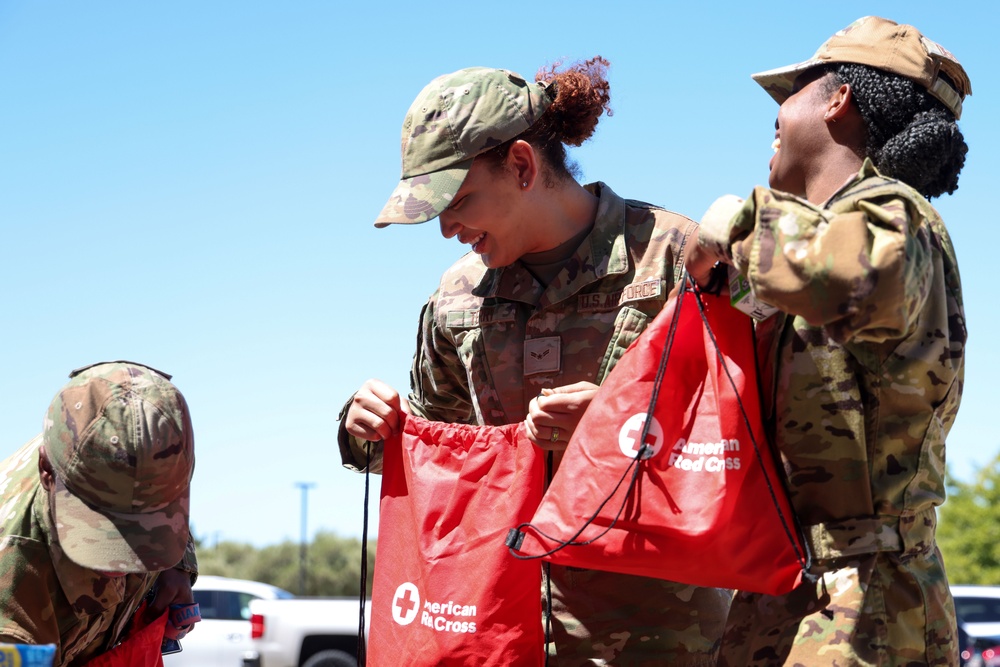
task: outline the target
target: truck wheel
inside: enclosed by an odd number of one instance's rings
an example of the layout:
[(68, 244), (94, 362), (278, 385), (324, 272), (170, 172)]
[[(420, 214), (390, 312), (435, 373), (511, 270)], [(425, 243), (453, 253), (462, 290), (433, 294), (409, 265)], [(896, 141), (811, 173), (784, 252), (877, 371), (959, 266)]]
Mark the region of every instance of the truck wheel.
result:
[(357, 662), (355, 658), (349, 654), (338, 650), (325, 650), (313, 655), (301, 665), (304, 667), (357, 667)]

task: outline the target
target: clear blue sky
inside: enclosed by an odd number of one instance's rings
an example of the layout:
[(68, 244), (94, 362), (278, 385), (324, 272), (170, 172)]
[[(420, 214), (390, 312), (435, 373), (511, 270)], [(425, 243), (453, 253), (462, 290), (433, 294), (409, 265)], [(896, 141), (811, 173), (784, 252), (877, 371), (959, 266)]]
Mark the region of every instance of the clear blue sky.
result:
[(874, 13), (914, 24), (955, 53), (972, 77), (973, 89), (961, 125), (971, 149), (957, 194), (936, 201), (955, 240), (962, 268), (970, 333), (965, 399), (947, 448), (952, 470), (965, 479), (1000, 450), (993, 423), (1000, 357), (993, 346), (999, 311), (986, 272), (998, 263), (993, 231), (1000, 160), (997, 35), (990, 2), (923, 2), (602, 2), (551, 0), (541, 3), (258, 1), (88, 2), (3, 0), (0, 4), (0, 280), (3, 325), (0, 337), (0, 458), (39, 432), (48, 403), (72, 368), (103, 359), (131, 358), (169, 371), (192, 405), (198, 460), (193, 489), (193, 525), (201, 537), (266, 544), (300, 537), (300, 482), (316, 483), (309, 495), (309, 534), (324, 528), (350, 537), (361, 533), (363, 477), (341, 470), (335, 444), (338, 410), (352, 391), (370, 376), (406, 389), (419, 310), (443, 271), (465, 251), (455, 240), (442, 240), (436, 224), (375, 230), (371, 225), (399, 176), (399, 124), (414, 95), (434, 76), (470, 65), (505, 67), (529, 76), (545, 63), (602, 55), (610, 59), (614, 116), (603, 119), (592, 142), (573, 152), (587, 180), (604, 180), (622, 195), (653, 202), (698, 219), (718, 194), (744, 194), (766, 180), (776, 106), (748, 75), (808, 58), (826, 37), (862, 15)]

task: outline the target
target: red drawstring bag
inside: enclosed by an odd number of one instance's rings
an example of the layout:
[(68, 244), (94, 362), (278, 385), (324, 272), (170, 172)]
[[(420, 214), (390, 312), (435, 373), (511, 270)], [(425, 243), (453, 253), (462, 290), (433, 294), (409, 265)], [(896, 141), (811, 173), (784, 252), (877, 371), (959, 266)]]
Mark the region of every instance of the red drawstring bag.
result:
[(407, 415), (400, 437), (385, 441), (381, 490), (380, 516), (371, 605), (371, 620), (367, 648), (369, 666), (477, 666), (542, 665), (544, 650), (541, 599), (541, 570), (537, 563), (513, 558), (502, 545), (510, 525), (530, 519), (542, 496), (543, 472), (541, 453), (524, 437), (522, 423), (496, 427), (441, 423)]
[(759, 400), (751, 319), (729, 305), (728, 297), (708, 295), (689, 287), (672, 300), (621, 358), (598, 392), (575, 431), (559, 467), (533, 519), (511, 531), (507, 541), (512, 553), (525, 558), (544, 558), (554, 563), (658, 578), (698, 585), (782, 595), (796, 586), (808, 565), (789, 503), (764, 434)]

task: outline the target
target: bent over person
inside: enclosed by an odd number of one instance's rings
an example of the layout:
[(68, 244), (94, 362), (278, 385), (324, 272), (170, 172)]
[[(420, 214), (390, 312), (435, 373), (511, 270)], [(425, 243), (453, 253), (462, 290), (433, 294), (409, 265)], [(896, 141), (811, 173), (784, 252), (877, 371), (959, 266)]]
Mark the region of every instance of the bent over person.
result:
[[(338, 442), (346, 466), (363, 470), (369, 446), (398, 432), (403, 411), (442, 422), (499, 425), (525, 421), (532, 441), (551, 452), (549, 471), (558, 466), (567, 443), (596, 390), (623, 353), (661, 309), (683, 266), (682, 253), (696, 225), (691, 220), (653, 205), (623, 198), (602, 182), (580, 185), (566, 156), (566, 145), (579, 145), (590, 137), (610, 100), (605, 59), (597, 58), (561, 70), (542, 70), (533, 82), (505, 69), (470, 68), (439, 77), (426, 86), (411, 106), (403, 127), (403, 176), (375, 225), (408, 224), (438, 219), (442, 235), (467, 245), (470, 251), (447, 270), (422, 312), (408, 400), (377, 379), (365, 382), (343, 410)], [(551, 565), (550, 578), (553, 612), (548, 665), (714, 665), (730, 593), (654, 579)], [(381, 470), (381, 451), (374, 450), (371, 468)]]
[(192, 603), (191, 582), (197, 568), (188, 526), (190, 482), (194, 466), (193, 436), (187, 403), (165, 374), (132, 362), (109, 362), (77, 370), (51, 403), (42, 433), (0, 464), (0, 642), (18, 644), (56, 644), (55, 666), (77, 667), (110, 650), (123, 638), (144, 596), (157, 586), (146, 612), (151, 619), (161, 615), (170, 604)]
[(965, 71), (952, 54), (913, 27), (867, 16), (834, 35), (806, 62), (753, 76), (779, 104), (768, 188), (757, 187), (744, 202), (725, 198), (709, 208), (687, 261), (691, 274), (704, 281), (716, 260), (737, 266), (760, 300), (780, 309), (757, 327), (765, 400), (774, 440), (782, 457), (791, 500), (811, 551), (814, 580), (781, 597), (738, 592), (729, 615), (720, 664), (731, 667), (764, 666), (957, 665), (956, 618), (945, 569), (935, 539), (936, 509), (945, 499), (945, 439), (955, 419), (962, 391), (966, 329), (958, 264), (948, 230), (928, 199), (955, 191), (967, 148), (956, 123), (971, 87)]

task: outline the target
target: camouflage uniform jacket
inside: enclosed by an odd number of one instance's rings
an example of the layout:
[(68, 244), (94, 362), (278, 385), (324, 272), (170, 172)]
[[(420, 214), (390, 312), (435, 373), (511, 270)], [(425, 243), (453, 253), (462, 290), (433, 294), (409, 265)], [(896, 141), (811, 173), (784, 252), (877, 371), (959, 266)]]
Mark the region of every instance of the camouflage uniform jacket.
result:
[(758, 325), (759, 355), (776, 445), (783, 459), (791, 499), (813, 553), (817, 586), (806, 585), (784, 598), (739, 594), (732, 609), (723, 650), (728, 665), (924, 664), (947, 665), (956, 663), (954, 608), (935, 538), (936, 506), (944, 502), (945, 438), (956, 417), (962, 389), (966, 330), (958, 268), (952, 242), (939, 216), (923, 196), (901, 182), (885, 178), (866, 160), (859, 173), (819, 208), (788, 194), (758, 187), (735, 215), (721, 224), (704, 219), (698, 241), (723, 251), (748, 279), (757, 296), (783, 311)]
[[(48, 495), (39, 480), (38, 450), (43, 438), (38, 435), (0, 465), (0, 642), (28, 644), (56, 644), (54, 667), (81, 665), (110, 648), (121, 639), (123, 629), (156, 579), (157, 573), (135, 574), (108, 578), (75, 564), (58, 547), (50, 517)], [(191, 544), (179, 568), (191, 572), (197, 572)]]
[[(520, 262), (498, 269), (487, 269), (478, 256), (470, 252), (448, 270), (422, 312), (417, 352), (412, 366), (410, 403), (413, 413), (438, 421), (498, 425), (524, 420), (530, 400), (544, 389), (584, 381), (600, 384), (624, 352), (662, 308), (667, 295), (683, 268), (683, 246), (697, 225), (692, 220), (647, 204), (622, 199), (601, 182), (586, 187), (600, 198), (594, 227), (549, 286), (544, 288)], [(555, 594), (556, 648), (569, 661), (549, 664), (577, 664), (594, 657), (617, 658), (614, 664), (689, 665), (712, 664), (729, 603), (729, 593), (644, 578), (553, 568), (552, 578), (561, 591)], [(348, 436), (341, 425), (341, 452), (346, 466), (364, 469), (364, 444)], [(560, 639), (561, 627), (576, 635), (571, 639)], [(376, 453), (371, 469), (378, 471), (382, 462)]]
[[(421, 326), (411, 374), (410, 407), (415, 414), (437, 421), (500, 425), (524, 420), (530, 400), (543, 389), (583, 381), (600, 384), (623, 353), (662, 308), (667, 294), (683, 267), (682, 250), (696, 223), (686, 218), (641, 202), (623, 200), (601, 182), (586, 187), (601, 198), (595, 226), (547, 289), (519, 262), (499, 269), (488, 270), (476, 254), (469, 252), (447, 271), (421, 313)], [(342, 458), (346, 467), (364, 470), (365, 443), (349, 436), (341, 423), (339, 439)], [(371, 471), (381, 471), (381, 452), (373, 448)]]

